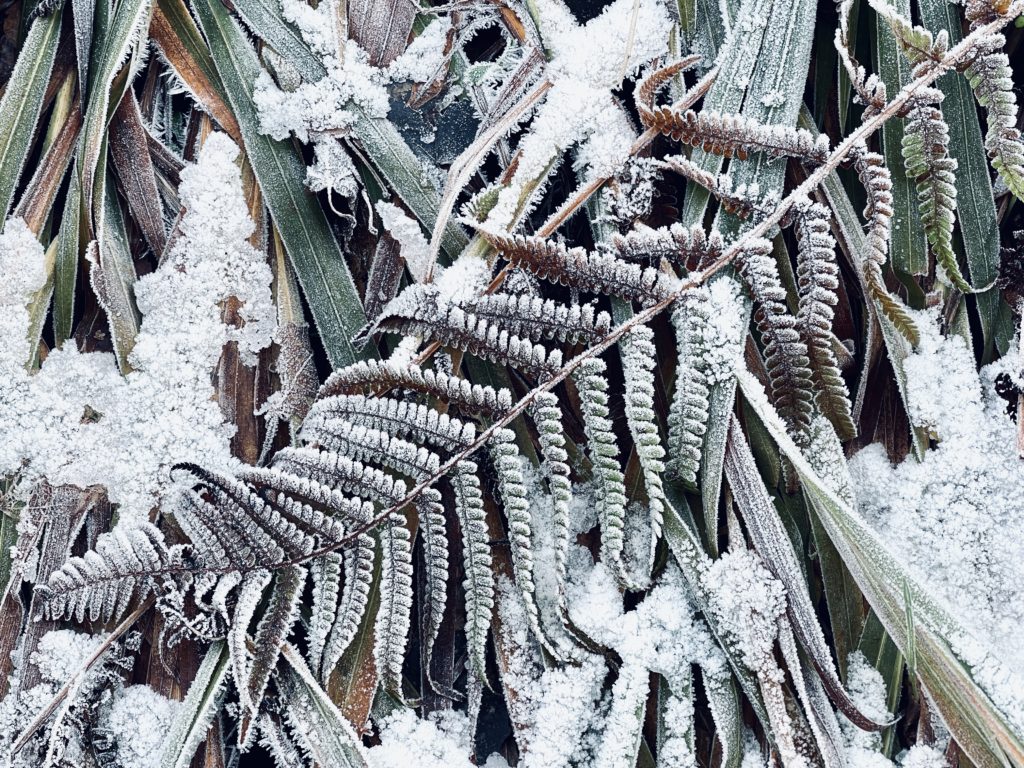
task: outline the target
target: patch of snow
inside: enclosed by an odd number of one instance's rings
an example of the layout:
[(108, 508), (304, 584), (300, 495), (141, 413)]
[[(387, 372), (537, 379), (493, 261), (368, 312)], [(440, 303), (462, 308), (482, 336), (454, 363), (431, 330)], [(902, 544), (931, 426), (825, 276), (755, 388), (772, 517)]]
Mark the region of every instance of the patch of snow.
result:
[[(464, 713), (453, 711), (436, 712), (426, 719), (418, 718), (414, 710), (402, 708), (377, 722), (381, 744), (368, 750), (371, 768), (406, 768), (411, 765), (420, 768), (472, 768), (475, 764), (470, 761), (472, 745), (468, 719)], [(507, 766), (506, 762), (499, 757), (488, 761), (486, 765), (496, 768)]]
[(345, 41), (343, 53), (339, 50), (335, 20), (336, 2), (322, 2), (316, 9), (301, 0), (281, 0), (282, 11), (285, 18), (296, 25), (305, 41), (324, 64), (327, 75), (315, 83), (304, 82), (292, 90), (282, 90), (266, 70), (262, 70), (255, 83), (253, 97), (260, 119), (262, 132), (276, 139), (284, 139), (293, 133), (302, 143), (321, 133), (345, 134), (359, 117), (349, 108), (354, 105), (371, 117), (385, 117), (390, 109), (384, 71), (369, 64), (366, 53), (352, 40)]
[[(45, 478), (53, 485), (104, 486), (122, 521), (145, 520), (170, 486), (169, 466), (187, 460), (220, 470), (235, 466), (229, 443), (234, 427), (224, 421), (210, 379), (226, 342), (237, 341), (244, 361), (254, 361), (256, 353), (270, 344), (277, 320), (270, 289), (272, 275), (263, 255), (246, 241), (254, 231), (242, 191), (240, 172), (234, 161), (239, 151), (226, 135), (215, 133), (208, 138), (195, 165), (183, 170), (180, 196), (185, 209), (179, 237), (161, 268), (137, 281), (134, 289), (143, 320), (130, 360), (133, 370), (122, 376), (111, 353), (81, 353), (71, 343), (51, 352), (38, 372), (31, 375), (20, 366), (27, 357), (25, 305), (8, 302), (24, 293), (39, 276), (6, 290), (0, 315), (4, 373), (0, 387), (0, 475), (20, 470), (28, 481)], [(27, 241), (23, 228), (12, 220), (0, 238), (2, 261), (28, 264), (40, 254)], [(228, 327), (221, 321), (221, 303), (231, 296), (240, 299), (241, 327)], [(27, 494), (31, 482), (21, 484)]]
[(422, 83), (429, 81), (443, 64), (445, 56), (444, 49), (448, 35), (452, 28), (450, 19), (445, 16), (436, 19), (431, 23), (418, 35), (401, 55), (390, 64), (387, 71), (388, 79), (394, 82), (408, 81)]
[(160, 768), (164, 747), (174, 719), (182, 703), (164, 697), (146, 685), (133, 685), (124, 689), (112, 705), (104, 724), (111, 732), (115, 740), (118, 765), (128, 768)]
[(973, 667), (974, 675), (1010, 719), (1024, 729), (1024, 687), (1016, 673), (1024, 659), (1018, 637), (1024, 618), (1024, 540), (1007, 532), (1024, 529), (1024, 508), (1020, 503), (1020, 490), (1024, 485), (1024, 465), (1016, 454), (1015, 427), (1005, 412), (1005, 402), (994, 393), (994, 379), (1007, 365), (1000, 361), (977, 373), (973, 356), (961, 337), (942, 337), (932, 313), (918, 313), (915, 319), (922, 336), (919, 347), (906, 361), (908, 411), (913, 422), (927, 429), (938, 444), (920, 462), (912, 456), (893, 468), (880, 445), (868, 446), (850, 460), (849, 465), (862, 513), (896, 554), (975, 636), (952, 638), (955, 651)]

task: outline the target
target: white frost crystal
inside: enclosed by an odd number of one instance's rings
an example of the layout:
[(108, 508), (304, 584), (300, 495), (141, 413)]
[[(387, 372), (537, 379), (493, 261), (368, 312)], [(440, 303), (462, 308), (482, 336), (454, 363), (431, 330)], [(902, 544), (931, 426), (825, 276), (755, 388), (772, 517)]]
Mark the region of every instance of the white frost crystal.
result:
[(164, 697), (146, 685), (134, 685), (124, 689), (111, 708), (105, 724), (113, 735), (116, 746), (118, 764), (127, 768), (159, 768), (172, 723), (181, 703)]
[[(10, 220), (0, 238), (0, 264), (13, 266), (3, 274), (24, 276), (0, 288), (0, 367), (0, 476), (23, 469), (26, 477), (82, 487), (102, 485), (124, 521), (146, 519), (170, 484), (169, 466), (185, 460), (223, 469), (233, 466), (229, 443), (234, 428), (223, 420), (210, 379), (226, 342), (237, 340), (243, 359), (250, 361), (271, 342), (276, 323), (270, 288), (272, 275), (263, 255), (246, 241), (254, 230), (242, 192), (240, 172), (234, 161), (239, 151), (226, 135), (214, 133), (207, 140), (195, 165), (183, 170), (180, 197), (186, 210), (174, 248), (158, 270), (137, 280), (134, 289), (143, 320), (130, 360), (133, 370), (123, 377), (110, 353), (80, 353), (71, 343), (51, 352), (38, 372), (30, 375), (22, 366), (28, 357), (26, 300), (42, 280), (32, 264), (42, 264), (42, 249), (20, 221)], [(240, 300), (241, 327), (230, 327), (221, 321), (221, 304), (231, 296)]]

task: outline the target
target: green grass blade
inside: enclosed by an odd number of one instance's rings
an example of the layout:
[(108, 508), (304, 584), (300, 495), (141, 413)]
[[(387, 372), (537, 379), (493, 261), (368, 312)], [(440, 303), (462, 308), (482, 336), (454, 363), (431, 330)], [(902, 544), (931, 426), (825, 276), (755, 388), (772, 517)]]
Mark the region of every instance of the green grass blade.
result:
[(58, 347), (70, 337), (73, 331), (74, 304), (80, 254), (81, 199), (78, 172), (73, 168), (58, 234), (58, 245), (54, 270), (53, 323), (55, 341)]
[(25, 160), (29, 152), (42, 108), (47, 85), (52, 71), (61, 29), (60, 14), (56, 13), (34, 22), (23, 44), (14, 69), (7, 83), (0, 104), (0, 221), (6, 220)]
[[(766, 28), (760, 25), (749, 34), (731, 34), (726, 37), (717, 58), (719, 71), (715, 82), (704, 99), (704, 109), (728, 113), (736, 113), (740, 111), (747, 93), (747, 87), (760, 56)], [(710, 196), (706, 189), (690, 182), (681, 212), (681, 220), (687, 227), (700, 222), (706, 209)], [(739, 18), (762, 18), (771, 8), (773, 0), (744, 0), (738, 12)], [(723, 161), (721, 157), (696, 148), (690, 157), (701, 169), (715, 174), (721, 169)], [(715, 4), (710, 2), (698, 8), (698, 19), (717, 12)], [(713, 28), (706, 37), (713, 39), (715, 35)], [(699, 12), (706, 8), (706, 13)]]
[(362, 303), (340, 249), (331, 232), (326, 218), (316, 199), (305, 186), (305, 163), (291, 142), (276, 141), (260, 133), (258, 116), (252, 100), (253, 84), (261, 69), (258, 58), (247, 36), (218, 0), (196, 0), (194, 5), (200, 26), (209, 43), (211, 52), (229, 102), (238, 120), (246, 151), (308, 303), (331, 364), (337, 369), (369, 354), (354, 348), (351, 339), (365, 323)]
[[(873, 612), (869, 612), (857, 648), (866, 658), (868, 662), (881, 674), (886, 690), (886, 710), (891, 713), (897, 713), (902, 687), (904, 662), (902, 653), (886, 632), (881, 623)], [(882, 731), (882, 752), (891, 757), (895, 740), (895, 727), (889, 726)]]
[(108, 26), (104, 25), (108, 32), (94, 40), (88, 88), (89, 95), (83, 123), (79, 170), (82, 176), (82, 188), (87, 210), (97, 219), (98, 209), (94, 211), (94, 201), (99, 195), (105, 170), (101, 166), (101, 154), (106, 152), (105, 136), (111, 110), (112, 91), (115, 95), (114, 102), (119, 101), (126, 83), (116, 82), (118, 73), (140, 36), (148, 27), (151, 4), (150, 0), (124, 0), (117, 6)]

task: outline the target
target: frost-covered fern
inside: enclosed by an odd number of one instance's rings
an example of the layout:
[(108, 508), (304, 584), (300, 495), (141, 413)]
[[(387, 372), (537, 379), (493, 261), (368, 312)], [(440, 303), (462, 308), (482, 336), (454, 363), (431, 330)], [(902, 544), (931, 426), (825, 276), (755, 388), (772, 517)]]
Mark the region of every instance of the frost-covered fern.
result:
[(123, 0), (111, 6), (52, 2), (0, 11), (0, 667), (0, 749), (11, 768), (76, 765), (110, 768), (409, 766), (910, 768), (927, 764), (1024, 765), (1024, 708), (1019, 658), (1021, 429), (1020, 261), (1006, 236), (1016, 227), (1024, 170), (1012, 56), (1022, 0), (969, 0), (964, 4), (842, 1), (836, 18), (798, 0), (714, 4), (616, 0), (587, 11), (575, 0), (486, 3)]

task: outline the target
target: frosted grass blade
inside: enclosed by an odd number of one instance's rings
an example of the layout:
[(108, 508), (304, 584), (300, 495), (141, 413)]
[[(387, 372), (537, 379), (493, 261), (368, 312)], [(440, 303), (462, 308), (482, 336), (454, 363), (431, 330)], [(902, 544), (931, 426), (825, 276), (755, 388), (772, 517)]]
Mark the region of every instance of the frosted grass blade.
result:
[(25, 160), (28, 155), (41, 111), (47, 86), (53, 66), (61, 29), (60, 13), (34, 21), (23, 44), (14, 69), (6, 84), (0, 104), (0, 221), (6, 220)]

